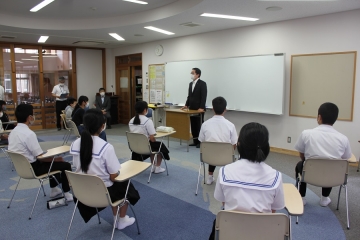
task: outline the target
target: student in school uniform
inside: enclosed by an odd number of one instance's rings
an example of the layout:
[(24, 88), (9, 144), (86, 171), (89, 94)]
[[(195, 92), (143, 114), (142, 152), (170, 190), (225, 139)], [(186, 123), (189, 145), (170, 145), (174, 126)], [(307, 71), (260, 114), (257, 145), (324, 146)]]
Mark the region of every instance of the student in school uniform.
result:
[[(231, 143), (236, 149), (237, 138), (238, 138), (236, 130), (235, 125), (223, 117), (226, 111), (227, 101), (222, 97), (215, 97), (212, 101), (213, 110), (215, 114), (213, 117), (203, 123), (201, 127), (200, 133), (198, 138), (200, 142), (220, 142)], [(214, 180), (213, 174), (216, 167), (209, 164), (208, 170), (209, 174), (206, 184), (210, 185)]]
[[(70, 153), (73, 155), (73, 162), (77, 173), (95, 175), (102, 179), (108, 190), (110, 197), (113, 202), (124, 198), (127, 189), (128, 181), (122, 182), (115, 182), (115, 178), (120, 174), (119, 170), (121, 166), (117, 157), (113, 146), (99, 137), (99, 135), (106, 127), (106, 120), (100, 110), (94, 109), (90, 109), (85, 113), (83, 122), (84, 126), (84, 130), (82, 131), (81, 138), (73, 142), (70, 149)], [(131, 225), (135, 222), (135, 218), (127, 216), (126, 214), (128, 206), (127, 204), (120, 208), (119, 215), (119, 219), (116, 225), (116, 229), (123, 229)], [(86, 222), (90, 220), (97, 213), (96, 208), (89, 207), (79, 202), (78, 207), (81, 214)], [(132, 205), (136, 204), (140, 197), (137, 191), (130, 182), (127, 198)], [(117, 211), (117, 207), (112, 207), (113, 214), (115, 219)]]
[(66, 101), (68, 101), (68, 105), (65, 109), (65, 114), (67, 122), (68, 125), (68, 120), (71, 120), (72, 118), (71, 116), (74, 109), (77, 103), (77, 100), (75, 98), (71, 97)]
[[(240, 160), (220, 168), (214, 194), (215, 199), (223, 203), (224, 210), (230, 210), (243, 212), (262, 213), (273, 213), (284, 208), (285, 206), (284, 194), (281, 173), (264, 163), (270, 151), (269, 140), (269, 134), (266, 127), (258, 123), (253, 122), (243, 126), (240, 132), (237, 147), (240, 154)], [(213, 230), (209, 239), (214, 239), (215, 229), (215, 222), (214, 220)]]
[[(44, 159), (38, 160), (37, 157), (42, 155), (44, 152), (41, 148), (38, 141), (36, 134), (28, 127), (35, 121), (35, 117), (33, 114), (33, 105), (21, 104), (16, 107), (15, 114), (18, 123), (9, 136), (9, 144), (8, 149), (13, 152), (21, 154), (27, 158), (31, 165), (36, 175), (40, 175), (48, 173), (51, 163), (53, 159), (52, 157)], [(58, 182), (62, 184), (62, 188), (65, 194), (66, 201), (73, 201), (73, 197), (70, 191), (68, 180), (65, 173), (65, 170), (71, 171), (71, 164), (64, 161), (62, 157), (57, 157), (54, 161), (52, 166), (51, 171), (59, 170), (62, 173), (54, 175)], [(51, 190), (50, 197), (55, 197), (58, 195), (62, 194), (61, 189), (57, 187), (57, 182), (52, 178), (50, 178), (50, 186)]]
[[(129, 126), (130, 132), (136, 133), (140, 133), (146, 135), (149, 139), (150, 144), (153, 151), (158, 151), (160, 147), (160, 151), (163, 155), (166, 160), (170, 160), (169, 151), (164, 144), (161, 144), (161, 142), (157, 142), (155, 138), (156, 131), (152, 120), (147, 118), (146, 116), (148, 112), (148, 103), (144, 101), (138, 101), (135, 105), (136, 116), (132, 118), (129, 122)], [(157, 158), (157, 165), (155, 166), (154, 173), (161, 173), (165, 171), (165, 169), (161, 167), (162, 155), (158, 153)], [(136, 160), (140, 160), (140, 161), (144, 160), (150, 156), (146, 155), (141, 155), (133, 152), (131, 159)], [(150, 155), (151, 161), (154, 162), (154, 155)]]
[[(82, 124), (83, 124), (83, 118), (85, 113), (89, 107), (89, 103), (88, 102), (89, 100), (87, 96), (80, 96), (76, 105), (73, 111), (71, 116), (73, 121), (77, 127), (80, 134), (81, 134), (84, 128)], [(107, 139), (105, 131), (102, 131), (99, 136), (101, 138), (105, 141), (107, 141)]]
[(61, 97), (62, 94), (70, 94), (70, 92), (67, 85), (65, 85), (65, 77), (59, 77), (59, 84), (54, 86), (54, 87), (52, 91), (52, 96), (55, 97), (56, 97), (56, 109), (57, 127), (59, 132), (61, 129), (61, 115), (60, 117), (61, 111), (65, 109), (67, 105), (67, 97)]
[[(316, 158), (321, 159), (339, 159), (348, 160), (352, 154), (349, 141), (347, 137), (334, 129), (333, 126), (337, 119), (339, 111), (338, 107), (334, 103), (326, 102), (319, 107), (317, 121), (319, 126), (313, 129), (304, 130), (301, 134), (295, 146), (295, 150), (299, 151), (301, 160), (295, 167), (295, 177), (298, 178), (298, 174), (301, 174), (303, 169), (303, 164), (306, 159)], [(321, 206), (325, 207), (331, 202), (330, 195), (332, 188), (322, 188), (322, 196), (320, 202)], [(304, 206), (306, 203), (306, 183), (301, 183), (299, 191), (303, 199)]]

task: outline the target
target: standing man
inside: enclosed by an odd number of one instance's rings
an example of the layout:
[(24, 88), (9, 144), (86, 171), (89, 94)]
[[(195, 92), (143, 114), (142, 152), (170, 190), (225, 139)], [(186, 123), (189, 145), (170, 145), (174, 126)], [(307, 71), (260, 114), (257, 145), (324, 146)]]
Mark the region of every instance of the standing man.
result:
[(204, 113), (206, 109), (205, 107), (207, 94), (207, 86), (204, 81), (200, 80), (201, 72), (200, 68), (193, 68), (191, 72), (191, 76), (192, 82), (190, 82), (189, 87), (187, 100), (185, 106), (181, 108), (181, 110), (188, 109), (192, 110), (196, 110), (200, 112), (202, 121), (200, 124), (199, 116), (190, 116), (191, 127), (191, 131), (193, 136), (193, 144), (190, 144), (190, 146), (195, 146), (200, 149), (200, 143), (198, 139), (199, 134), (201, 125), (204, 121)]
[(5, 91), (3, 86), (1, 84), (0, 87), (0, 100), (4, 100), (5, 102), (5, 96), (4, 95)]
[[(57, 127), (59, 132), (61, 129), (61, 119), (60, 115), (62, 110), (66, 110), (65, 109), (67, 106), (67, 98), (70, 92), (69, 91), (68, 87), (64, 84), (65, 82), (65, 78), (63, 77), (59, 77), (59, 84), (54, 86), (52, 92), (52, 96), (56, 97), (56, 109)], [(66, 94), (66, 96), (62, 95), (65, 94)]]
[(100, 96), (96, 96), (95, 105), (96, 109), (98, 109), (102, 111), (102, 113), (106, 116), (107, 120), (107, 128), (110, 129), (111, 129), (111, 114), (110, 116), (111, 102), (110, 97), (105, 95), (105, 90), (104, 88), (100, 88), (99, 91)]

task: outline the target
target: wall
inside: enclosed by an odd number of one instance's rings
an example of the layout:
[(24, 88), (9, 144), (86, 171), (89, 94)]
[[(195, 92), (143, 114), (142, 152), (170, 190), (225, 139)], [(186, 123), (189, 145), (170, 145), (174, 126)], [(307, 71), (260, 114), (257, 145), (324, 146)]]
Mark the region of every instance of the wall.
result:
[(95, 96), (99, 89), (102, 85), (102, 50), (82, 49), (76, 49), (77, 79), (77, 96), (86, 95), (89, 99), (90, 108), (94, 104), (95, 100)]
[[(106, 87), (106, 92), (115, 92), (116, 87), (115, 84), (115, 58), (113, 55), (113, 49), (106, 49), (106, 84), (105, 89)], [(112, 86), (114, 87), (111, 87)]]
[[(237, 131), (246, 123), (253, 121), (266, 125), (270, 133), (270, 142), (271, 146), (288, 149), (294, 149), (294, 145), (302, 130), (317, 127), (316, 119), (295, 117), (289, 117), (290, 68), (291, 54), (298, 54), (347, 51), (359, 51), (358, 60), (360, 52), (360, 10), (351, 11), (307, 18), (226, 30), (189, 36), (114, 49), (113, 56), (137, 53), (142, 53), (143, 61), (143, 76), (145, 76), (149, 64), (157, 64), (172, 61), (228, 57), (277, 53), (286, 53), (286, 81), (285, 114), (280, 116), (241, 112), (227, 112), (226, 117), (236, 125)], [(356, 83), (355, 92), (354, 117), (352, 122), (338, 122), (333, 126), (348, 137), (354, 154), (359, 158), (360, 152), (360, 144), (356, 141), (360, 140), (360, 110), (359, 105), (360, 85)], [(154, 54), (154, 49), (157, 44), (161, 44), (164, 48), (164, 54), (159, 57)], [(292, 139), (292, 143), (286, 143), (289, 135)], [(360, 74), (360, 65), (357, 63), (357, 73)], [(184, 84), (188, 84), (191, 79), (184, 79)], [(115, 69), (109, 69), (114, 74)], [(207, 117), (212, 115), (208, 112)]]

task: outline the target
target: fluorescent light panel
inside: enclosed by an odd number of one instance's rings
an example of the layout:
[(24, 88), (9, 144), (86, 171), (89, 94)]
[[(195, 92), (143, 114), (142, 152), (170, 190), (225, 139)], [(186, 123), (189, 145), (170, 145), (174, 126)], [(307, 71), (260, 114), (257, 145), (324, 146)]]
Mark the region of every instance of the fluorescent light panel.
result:
[(49, 37), (50, 36), (41, 36), (38, 41), (40, 43), (45, 43)]
[(108, 34), (117, 40), (120, 41), (124, 41), (125, 39), (120, 36), (116, 33), (110, 33)]
[(162, 29), (151, 26), (147, 26), (145, 27), (144, 28), (154, 31), (162, 33), (167, 35), (171, 35), (176, 34)]
[(135, 3), (140, 4), (148, 4), (148, 2), (136, 0), (123, 0), (123, 1)]
[(226, 15), (218, 14), (206, 13), (204, 13), (199, 16), (207, 17), (220, 18), (236, 20), (251, 21), (256, 21), (260, 19), (255, 18), (246, 17), (238, 16)]
[(43, 1), (31, 9), (29, 10), (32, 12), (36, 12), (43, 8), (55, 0), (45, 0)]

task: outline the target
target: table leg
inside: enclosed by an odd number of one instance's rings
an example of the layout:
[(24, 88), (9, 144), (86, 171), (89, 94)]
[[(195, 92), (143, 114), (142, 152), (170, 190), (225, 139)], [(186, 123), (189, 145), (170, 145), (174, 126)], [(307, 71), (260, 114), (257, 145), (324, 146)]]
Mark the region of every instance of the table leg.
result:
[(187, 139), (187, 152), (189, 152), (189, 141)]

